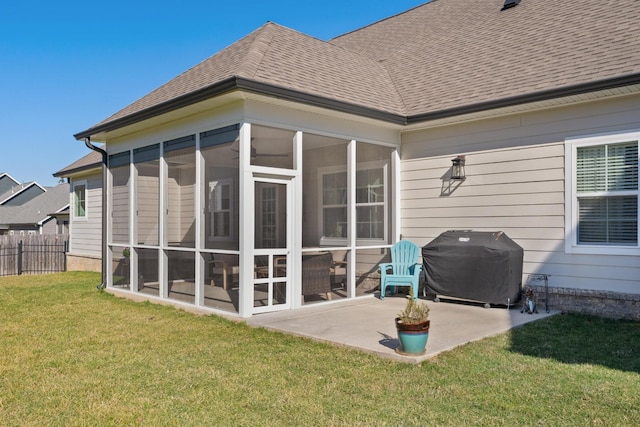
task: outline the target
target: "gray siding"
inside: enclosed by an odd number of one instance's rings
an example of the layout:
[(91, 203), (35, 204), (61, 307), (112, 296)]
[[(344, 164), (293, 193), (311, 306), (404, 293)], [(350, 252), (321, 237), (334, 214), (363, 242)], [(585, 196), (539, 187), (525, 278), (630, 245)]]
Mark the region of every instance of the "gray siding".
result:
[[(137, 244), (158, 245), (159, 241), (159, 179), (155, 168), (151, 166), (150, 171), (156, 175), (138, 175), (136, 199), (137, 224)], [(142, 165), (138, 168), (145, 168), (146, 165)]]
[(194, 214), (195, 196), (195, 172), (193, 168), (174, 172), (174, 176), (169, 176), (167, 181), (168, 201), (169, 208), (167, 218), (167, 234), (169, 244), (181, 243), (190, 246), (195, 246), (195, 218)]
[[(564, 141), (566, 137), (640, 129), (640, 96), (631, 96), (614, 100), (588, 103), (576, 106), (510, 116), (405, 133), (403, 137), (401, 176), (401, 230), (403, 237), (423, 246), (444, 231), (452, 229), (471, 229), (479, 231), (503, 231), (525, 249), (524, 280), (531, 274), (550, 274), (550, 286), (634, 293), (640, 293), (640, 257), (566, 254), (564, 250), (565, 227), (564, 196)], [(449, 192), (446, 177), (452, 158), (460, 154), (466, 155), (466, 180)]]
[(36, 185), (33, 185), (23, 191), (3, 204), (3, 206), (19, 206), (33, 199), (46, 191)]
[(58, 228), (56, 219), (52, 217), (42, 225), (42, 233), (40, 234), (57, 234)]
[(0, 195), (2, 195), (11, 190), (11, 188), (12, 188), (19, 184), (15, 182), (9, 177), (10, 176), (4, 175), (0, 177)]
[(70, 218), (70, 253), (74, 255), (91, 256), (101, 256), (101, 244), (102, 236), (101, 232), (102, 224), (102, 176), (99, 171), (98, 173), (75, 179), (71, 181), (71, 191), (73, 191), (73, 183), (79, 181), (86, 180), (87, 184), (86, 219), (78, 219)]
[(130, 179), (129, 172), (129, 164), (125, 165), (127, 166), (114, 168), (112, 170), (113, 175), (111, 193), (111, 217), (112, 221), (111, 238), (111, 242), (118, 243), (130, 244), (129, 239), (129, 207), (130, 203), (129, 198)]

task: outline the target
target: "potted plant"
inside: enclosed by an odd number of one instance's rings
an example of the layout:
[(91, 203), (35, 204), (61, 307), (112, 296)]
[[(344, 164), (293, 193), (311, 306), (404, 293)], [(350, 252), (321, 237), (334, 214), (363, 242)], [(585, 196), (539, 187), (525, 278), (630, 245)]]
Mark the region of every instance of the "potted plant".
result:
[(414, 299), (412, 287), (410, 291), (405, 309), (399, 313), (395, 320), (400, 346), (396, 351), (401, 354), (412, 355), (420, 355), (425, 353), (426, 346), (428, 338), (430, 323), (428, 318), (430, 309), (425, 303)]

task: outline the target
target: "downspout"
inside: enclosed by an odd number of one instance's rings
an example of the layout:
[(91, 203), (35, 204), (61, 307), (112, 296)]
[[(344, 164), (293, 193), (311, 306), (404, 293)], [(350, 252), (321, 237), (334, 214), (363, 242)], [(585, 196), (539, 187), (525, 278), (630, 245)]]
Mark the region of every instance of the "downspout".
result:
[(106, 249), (107, 237), (107, 184), (108, 186), (107, 177), (107, 162), (108, 156), (106, 151), (101, 148), (96, 146), (91, 143), (90, 136), (89, 136), (84, 139), (85, 144), (88, 148), (101, 154), (102, 158), (102, 224), (101, 259), (102, 283), (96, 287), (99, 289), (104, 289), (107, 284), (107, 253)]

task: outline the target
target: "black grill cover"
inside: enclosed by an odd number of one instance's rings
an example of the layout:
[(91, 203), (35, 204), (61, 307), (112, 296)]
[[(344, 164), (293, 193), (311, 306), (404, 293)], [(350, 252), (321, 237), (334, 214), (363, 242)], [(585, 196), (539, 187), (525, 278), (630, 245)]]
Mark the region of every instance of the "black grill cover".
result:
[(448, 296), (492, 304), (502, 305), (513, 304), (519, 300), (522, 280), (523, 262), (523, 249), (505, 234), (501, 232), (446, 231), (422, 248), (423, 263), (425, 268), (428, 291), (437, 295)]

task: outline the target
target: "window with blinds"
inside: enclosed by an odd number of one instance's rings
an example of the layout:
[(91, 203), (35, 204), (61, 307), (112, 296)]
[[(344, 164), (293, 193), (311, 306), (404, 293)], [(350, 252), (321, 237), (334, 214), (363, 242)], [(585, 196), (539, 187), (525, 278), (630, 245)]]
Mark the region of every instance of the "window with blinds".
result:
[(576, 148), (576, 173), (575, 177), (577, 201), (577, 244), (622, 245), (638, 246), (638, 140), (620, 143), (582, 146)]

